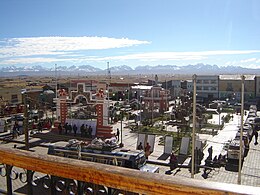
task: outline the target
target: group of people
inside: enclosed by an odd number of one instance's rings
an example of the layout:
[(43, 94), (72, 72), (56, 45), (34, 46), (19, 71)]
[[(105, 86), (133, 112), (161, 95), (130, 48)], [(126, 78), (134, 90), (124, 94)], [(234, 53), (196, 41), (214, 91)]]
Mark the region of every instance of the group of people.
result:
[(87, 125), (82, 124), (80, 128), (81, 136), (82, 137), (92, 138), (92, 132), (93, 130), (91, 126), (86, 124)]
[[(68, 134), (72, 134), (72, 130), (74, 135), (74, 136), (78, 136), (77, 135), (78, 128), (76, 124), (71, 124), (65, 123), (63, 127), (62, 128), (61, 122), (58, 127), (59, 134), (63, 134), (63, 130), (66, 135)], [(91, 126), (86, 124), (87, 125), (82, 124), (80, 127), (80, 133), (81, 137), (92, 138), (92, 132), (93, 130)]]

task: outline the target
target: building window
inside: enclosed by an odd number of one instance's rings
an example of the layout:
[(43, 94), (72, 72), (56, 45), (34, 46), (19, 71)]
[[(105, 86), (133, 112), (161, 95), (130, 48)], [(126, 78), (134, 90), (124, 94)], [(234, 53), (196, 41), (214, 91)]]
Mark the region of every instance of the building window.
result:
[(216, 80), (211, 80), (211, 84), (216, 84), (217, 83)]
[(197, 80), (197, 82), (195, 83), (201, 84), (202, 82), (202, 80)]
[(14, 103), (18, 102), (18, 95), (16, 93), (15, 95), (11, 95), (11, 102)]
[(227, 83), (227, 86), (226, 91), (233, 91), (233, 88), (232, 83)]
[(203, 83), (205, 84), (209, 84), (209, 80), (204, 80)]
[(197, 86), (196, 89), (198, 90), (202, 90), (202, 87), (201, 86)]
[(213, 91), (216, 91), (218, 89), (215, 87), (211, 87), (212, 92)]
[(205, 86), (204, 85), (204, 90), (209, 90), (209, 87)]

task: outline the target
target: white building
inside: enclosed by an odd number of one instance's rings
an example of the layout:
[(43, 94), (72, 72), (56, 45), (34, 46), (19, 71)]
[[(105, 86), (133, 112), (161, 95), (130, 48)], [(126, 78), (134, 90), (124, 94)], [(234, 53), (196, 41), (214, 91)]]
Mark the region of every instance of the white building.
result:
[(211, 100), (212, 99), (218, 99), (219, 97), (218, 89), (219, 83), (219, 77), (214, 75), (197, 75), (196, 85), (197, 93), (196, 91), (198, 98), (199, 98)]

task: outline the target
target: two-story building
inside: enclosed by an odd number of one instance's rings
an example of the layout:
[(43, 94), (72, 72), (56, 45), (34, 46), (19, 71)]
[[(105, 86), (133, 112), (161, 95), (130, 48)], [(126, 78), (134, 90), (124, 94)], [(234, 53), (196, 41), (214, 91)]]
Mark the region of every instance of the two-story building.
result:
[[(242, 87), (241, 75), (219, 75), (219, 98), (222, 99), (227, 99), (235, 101), (240, 101), (241, 97), (241, 85)], [(245, 101), (252, 99), (256, 97), (256, 88), (255, 75), (245, 75), (244, 88), (244, 97)]]
[(218, 91), (219, 79), (217, 75), (197, 75), (196, 84), (196, 91), (197, 97), (205, 102), (210, 101), (216, 99), (220, 98), (219, 97)]

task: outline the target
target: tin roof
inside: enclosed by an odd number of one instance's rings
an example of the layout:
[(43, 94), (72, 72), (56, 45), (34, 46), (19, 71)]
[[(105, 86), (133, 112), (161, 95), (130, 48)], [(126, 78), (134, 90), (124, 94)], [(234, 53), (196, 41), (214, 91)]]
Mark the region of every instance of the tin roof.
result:
[[(241, 80), (241, 77), (242, 75), (219, 75), (219, 79), (222, 80)], [(245, 76), (245, 80), (254, 80), (255, 79), (255, 75), (244, 75)]]

